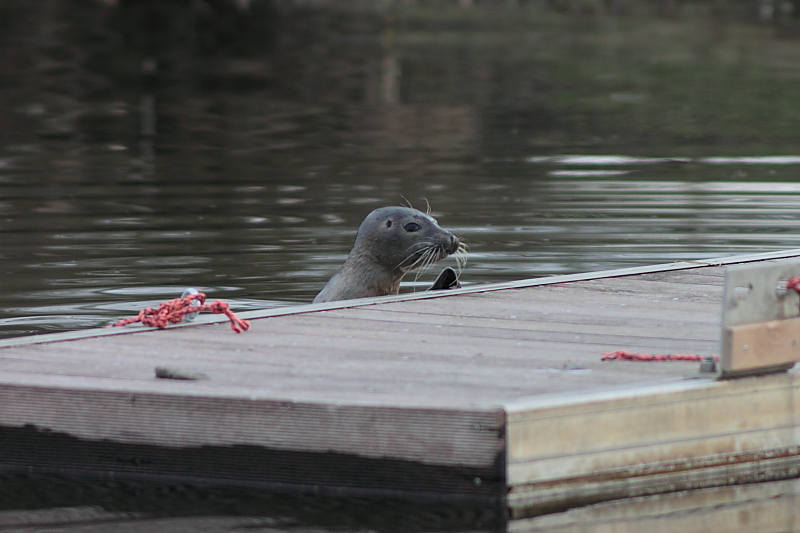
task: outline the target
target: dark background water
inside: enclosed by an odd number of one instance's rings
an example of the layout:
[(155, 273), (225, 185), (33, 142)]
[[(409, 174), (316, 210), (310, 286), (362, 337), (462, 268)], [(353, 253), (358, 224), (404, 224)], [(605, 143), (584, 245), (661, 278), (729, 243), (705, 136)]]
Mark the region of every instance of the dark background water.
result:
[[(800, 159), (745, 159), (800, 155), (800, 44), (790, 12), (767, 23), (758, 18), (757, 2), (610, 2), (501, 2), (385, 2), (298, 7), (291, 2), (51, 0), (0, 0), (0, 336), (100, 326), (175, 296), (191, 285), (242, 310), (309, 302), (345, 258), (360, 220), (373, 208), (410, 202), (433, 213), (469, 245), (471, 254), (461, 279), (464, 285), (798, 247), (800, 186), (797, 182)], [(425, 286), (436, 274), (432, 272), (402, 290)], [(629, 159), (553, 157), (626, 155)]]

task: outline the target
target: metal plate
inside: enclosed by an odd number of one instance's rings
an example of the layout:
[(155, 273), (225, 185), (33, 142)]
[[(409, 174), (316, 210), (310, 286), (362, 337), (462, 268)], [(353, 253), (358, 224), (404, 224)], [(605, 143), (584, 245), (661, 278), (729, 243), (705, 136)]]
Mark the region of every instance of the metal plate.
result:
[(723, 326), (732, 326), (784, 319), (800, 315), (800, 295), (794, 291), (786, 291), (785, 286), (788, 279), (800, 275), (800, 261), (792, 260), (763, 264), (734, 266), (727, 268), (725, 276), (725, 290), (723, 302)]
[(800, 356), (800, 296), (797, 292), (785, 289), (787, 280), (800, 274), (800, 261), (794, 260), (754, 265), (746, 265), (731, 267), (726, 270), (723, 304), (723, 322), (721, 342), (720, 377), (730, 377), (788, 370)]

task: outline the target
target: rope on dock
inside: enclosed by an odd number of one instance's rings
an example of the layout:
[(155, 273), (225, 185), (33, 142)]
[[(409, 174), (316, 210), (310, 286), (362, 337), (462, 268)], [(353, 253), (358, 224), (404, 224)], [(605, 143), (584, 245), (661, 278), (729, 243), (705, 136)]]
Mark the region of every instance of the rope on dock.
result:
[[(626, 350), (618, 350), (618, 351), (603, 353), (601, 361), (617, 360), (638, 361), (690, 361), (701, 362), (706, 358), (705, 356), (690, 354), (660, 354), (656, 355), (650, 354), (639, 354), (630, 352)], [(718, 356), (711, 359), (718, 361)]]
[[(719, 357), (709, 357), (691, 354), (673, 354), (663, 355), (641, 354), (633, 353), (626, 350), (618, 350), (613, 352), (608, 352), (602, 353), (601, 361), (619, 360), (634, 361), (687, 361), (702, 362), (710, 359), (719, 362)], [(786, 286), (786, 290), (793, 290), (800, 293), (800, 276), (788, 279)]]
[[(215, 301), (210, 304), (205, 304), (206, 294), (199, 292), (194, 294), (190, 294), (182, 298), (177, 298), (160, 304), (157, 309), (149, 308), (142, 309), (136, 317), (121, 320), (108, 327), (124, 326), (133, 323), (140, 322), (146, 326), (164, 329), (170, 323), (175, 324), (181, 322), (186, 315), (203, 311), (209, 311), (215, 314), (224, 314), (229, 318), (231, 327), (234, 332), (240, 333), (249, 329), (250, 325), (249, 321), (237, 317), (228, 304), (220, 300)], [(201, 305), (196, 305), (193, 301), (197, 301)]]

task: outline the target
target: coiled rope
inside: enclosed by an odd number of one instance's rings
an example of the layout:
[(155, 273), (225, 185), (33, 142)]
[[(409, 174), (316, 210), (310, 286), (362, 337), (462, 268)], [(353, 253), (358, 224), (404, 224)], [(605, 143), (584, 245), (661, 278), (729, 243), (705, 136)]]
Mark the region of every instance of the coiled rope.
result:
[[(205, 304), (206, 295), (201, 292), (191, 294), (178, 298), (160, 304), (157, 309), (149, 308), (142, 309), (136, 317), (121, 320), (107, 327), (117, 327), (139, 322), (146, 326), (164, 329), (169, 324), (175, 324), (181, 322), (186, 315), (205, 311), (209, 311), (215, 314), (224, 314), (229, 318), (231, 327), (234, 332), (240, 333), (249, 329), (250, 325), (249, 321), (237, 317), (228, 304), (220, 300), (215, 301), (209, 304)], [(201, 305), (195, 305), (195, 301)]]

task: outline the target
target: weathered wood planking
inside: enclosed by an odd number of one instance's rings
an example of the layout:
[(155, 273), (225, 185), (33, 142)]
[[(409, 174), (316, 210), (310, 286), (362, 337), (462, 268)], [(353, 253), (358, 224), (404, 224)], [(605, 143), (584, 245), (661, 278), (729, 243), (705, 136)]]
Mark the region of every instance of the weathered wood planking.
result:
[[(215, 319), (201, 319), (199, 325), (125, 334), (110, 330), (50, 336), (0, 341), (0, 438), (12, 444), (14, 460), (0, 459), (0, 469), (36, 467), (43, 472), (61, 471), (67, 463), (74, 473), (195, 480), (371, 494), (436, 494), (506, 502), (514, 516), (526, 516), (614, 498), (787, 476), (799, 455), (797, 373), (720, 383), (697, 375), (698, 363), (600, 362), (601, 352), (624, 349), (636, 352), (717, 354), (719, 345), (724, 264), (800, 256), (799, 250), (719, 261), (615, 271), (468, 288), (446, 294), (420, 294), (243, 314), (254, 320), (251, 331), (237, 336)], [(153, 378), (156, 365), (208, 374), (208, 380), (178, 382)], [(97, 451), (93, 460), (80, 451), (83, 446)], [(237, 459), (245, 448), (249, 463)], [(64, 448), (63, 456), (47, 451)]]
[[(607, 498), (617, 490), (617, 497), (632, 497), (654, 493), (756, 481), (797, 476), (800, 460), (800, 375), (792, 373), (719, 382), (690, 381), (570, 398), (522, 401), (507, 406), (508, 476), (510, 506), (520, 511), (518, 516), (538, 513), (558, 503), (565, 506)], [(550, 434), (556, 435), (551, 439), (541, 437)]]
[(678, 492), (648, 497), (620, 500), (573, 509), (567, 512), (512, 521), (507, 529), (512, 533), (610, 533), (633, 532), (664, 533), (688, 532), (725, 533), (783, 532), (797, 531), (800, 523), (800, 480), (795, 480)]
[[(65, 390), (20, 386), (4, 386), (0, 392), (0, 403), (6, 406), (24, 406), (28, 409), (4, 410), (3, 425), (20, 428), (35, 418), (35, 425), (83, 439), (106, 439), (115, 441), (173, 447), (250, 445), (289, 450), (346, 453), (359, 450), (360, 455), (371, 457), (394, 456), (423, 463), (458, 464), (470, 460), (490, 465), (497, 450), (496, 433), (504, 421), (500, 410), (484, 409), (461, 410), (427, 409), (406, 410), (388, 406), (333, 405), (271, 400), (255, 397), (212, 397), (200, 394), (155, 394), (142, 389), (136, 393), (99, 391), (90, 386)], [(430, 424), (437, 420), (438, 429)], [(442, 431), (458, 435), (442, 435)]]

